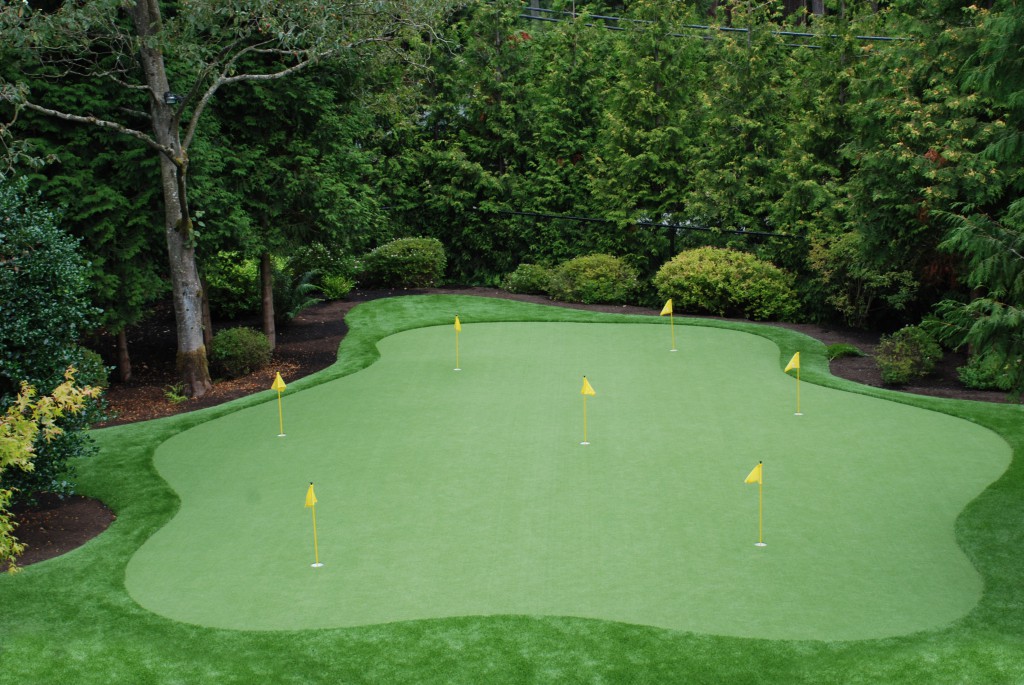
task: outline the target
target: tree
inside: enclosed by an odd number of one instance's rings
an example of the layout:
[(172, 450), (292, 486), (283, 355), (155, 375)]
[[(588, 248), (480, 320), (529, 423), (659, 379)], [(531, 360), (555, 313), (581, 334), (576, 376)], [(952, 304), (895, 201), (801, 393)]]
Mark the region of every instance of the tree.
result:
[(976, 96), (957, 87), (965, 59), (976, 50), (982, 33), (964, 22), (965, 15), (948, 3), (924, 4), (912, 15), (896, 15), (890, 29), (908, 38), (890, 46), (873, 48), (870, 62), (875, 74), (857, 81), (851, 88), (850, 120), (855, 134), (842, 151), (852, 168), (845, 188), (851, 199), (847, 230), (861, 233), (862, 262), (880, 274), (908, 271), (918, 283), (914, 297), (918, 310), (908, 312), (916, 317), (956, 287), (956, 261), (938, 247), (949, 228), (940, 217), (964, 202), (987, 203), (999, 189), (994, 162), (979, 154), (995, 134)]
[(1019, 49), (1024, 36), (1024, 6), (1016, 2), (997, 3), (993, 11), (978, 10), (980, 43), (963, 70), (960, 85), (962, 96), (978, 103), (979, 114), (988, 118), (986, 145), (973, 155), (976, 164), (987, 163), (995, 166), (989, 177), (989, 192), (956, 207), (956, 211), (942, 214), (950, 228), (941, 247), (962, 257), (967, 265), (963, 281), (971, 290), (970, 300), (946, 299), (937, 305), (939, 335), (952, 345), (970, 345), (974, 353), (987, 355), (1008, 374), (1012, 393), (1018, 397), (1024, 394), (1024, 187), (1024, 57)]
[(516, 26), (521, 4), (505, 0), (495, 3), (473, 3), (454, 20), (451, 32), (457, 38), (451, 51), (443, 47), (434, 53), (430, 80), (415, 89), (403, 88), (401, 74), (391, 74), (401, 99), (382, 113), (374, 144), (381, 153), (377, 174), (380, 192), (386, 196), (397, 224), (396, 236), (430, 235), (449, 247), (449, 273), (466, 283), (486, 283), (495, 271), (507, 268), (511, 253), (518, 252), (504, 232), (505, 224), (475, 209), (493, 206), (505, 193), (500, 181), (522, 171), (517, 149), (525, 135), (508, 117), (519, 118), (519, 97), (524, 93), (523, 66), (529, 62), (529, 50)]
[[(383, 0), (378, 2), (299, 0), (283, 3), (270, 0), (184, 0), (171, 6), (166, 14), (159, 0), (92, 0), (64, 4), (54, 11), (35, 10), (21, 2), (0, 5), (0, 37), (8, 50), (19, 55), (25, 68), (22, 80), (0, 82), (0, 99), (12, 109), (8, 121), (25, 110), (133, 137), (158, 155), (168, 257), (178, 339), (178, 365), (189, 395), (201, 396), (211, 388), (203, 332), (202, 287), (196, 261), (197, 235), (188, 199), (189, 151), (204, 111), (221, 88), (242, 82), (285, 78), (347, 51), (368, 51), (379, 45), (406, 47), (419, 42), (448, 1)], [(32, 79), (59, 77), (68, 72), (96, 82), (112, 81), (134, 96), (136, 107), (127, 113), (110, 110), (99, 113), (58, 107), (37, 101), (31, 86)]]
[(369, 174), (368, 154), (358, 141), (370, 123), (357, 93), (363, 86), (357, 65), (336, 61), (330, 68), (318, 67), (286, 80), (247, 83), (227, 93), (214, 108), (217, 139), (232, 152), (225, 156), (215, 147), (193, 157), (200, 164), (209, 159), (220, 166), (216, 178), (202, 177), (195, 186), (204, 197), (217, 193), (229, 200), (219, 202), (220, 210), (207, 211), (206, 223), (237, 228), (225, 237), (223, 249), (234, 250), (259, 261), (263, 311), (263, 329), (271, 345), (275, 347), (274, 270), (272, 256), (285, 257), (300, 246), (312, 244), (330, 245), (333, 251), (350, 254), (366, 250), (382, 216), (367, 180)]
[(794, 117), (813, 120), (814, 112), (800, 109), (803, 104), (803, 86), (799, 59), (803, 56), (799, 49), (788, 46), (772, 21), (771, 5), (756, 5), (747, 10), (734, 2), (731, 11), (735, 25), (745, 27), (743, 33), (716, 34), (706, 47), (706, 82), (700, 93), (702, 107), (705, 111), (701, 134), (692, 149), (691, 172), (687, 192), (682, 198), (691, 217), (710, 227), (739, 231), (790, 232), (793, 225), (773, 226), (770, 217), (794, 180), (783, 162), (799, 155), (792, 150), (795, 139), (789, 133)]
[(882, 307), (891, 311), (904, 311), (910, 303), (917, 289), (917, 284), (909, 271), (880, 271), (872, 264), (866, 261), (861, 243), (863, 239), (859, 232), (845, 232), (835, 237), (820, 235), (814, 236), (808, 256), (809, 263), (820, 284), (825, 302), (841, 315), (848, 326), (865, 327)]
[(681, 223), (696, 218), (682, 198), (693, 191), (694, 162), (701, 139), (706, 137), (707, 99), (702, 96), (706, 89), (706, 74), (702, 64), (707, 52), (701, 42), (678, 37), (682, 26), (692, 20), (684, 4), (657, 0), (636, 4), (631, 15), (639, 21), (627, 24), (614, 38), (614, 54), (608, 63), (612, 71), (603, 82), (601, 118), (593, 153), (591, 191), (604, 216), (614, 220), (618, 242), (613, 253), (632, 252), (645, 273), (653, 273), (673, 252), (663, 233), (635, 227), (635, 221)]
[(1012, 395), (1019, 397), (1024, 393), (1024, 203), (1017, 199), (1000, 223), (982, 215), (965, 217), (952, 215), (948, 217), (954, 226), (942, 247), (966, 256), (968, 271), (965, 282), (977, 295), (967, 302), (949, 299), (935, 305), (939, 320), (932, 323), (932, 329), (940, 339), (954, 346), (970, 345), (974, 353), (987, 355), (1007, 374)]
[[(88, 297), (101, 314), (92, 324), (117, 337), (116, 360), (121, 382), (130, 380), (132, 372), (126, 329), (140, 322), (152, 309), (151, 304), (168, 293), (161, 254), (166, 252), (162, 236), (152, 228), (161, 224), (160, 189), (154, 185), (140, 185), (137, 179), (158, 174), (158, 160), (130, 138), (113, 138), (98, 127), (87, 127), (59, 119), (26, 113), (16, 128), (18, 134), (33, 137), (37, 150), (53, 161), (29, 176), (31, 189), (38, 188), (49, 203), (62, 208), (62, 223), (69, 233), (81, 239), (79, 250), (87, 263)], [(111, 87), (101, 93), (65, 77), (60, 83), (41, 82), (35, 88), (57, 91), (46, 98), (80, 103), (114, 101), (123, 95)], [(0, 70), (13, 65), (0, 62)]]

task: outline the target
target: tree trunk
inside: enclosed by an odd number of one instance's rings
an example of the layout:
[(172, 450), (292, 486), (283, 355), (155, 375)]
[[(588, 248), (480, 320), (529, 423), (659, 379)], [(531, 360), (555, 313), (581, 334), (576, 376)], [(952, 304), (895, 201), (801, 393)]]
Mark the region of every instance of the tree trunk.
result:
[(163, 56), (153, 39), (162, 31), (159, 0), (137, 0), (130, 10), (135, 28), (140, 40), (139, 57), (149, 89), (153, 130), (156, 140), (163, 146), (174, 154), (160, 153), (160, 165), (165, 213), (165, 226), (177, 335), (177, 364), (187, 395), (200, 398), (212, 388), (203, 336), (202, 313), (202, 289), (196, 264), (192, 227), (185, 191), (187, 178), (188, 158), (181, 145), (178, 120), (172, 107), (163, 101), (163, 94), (170, 90)]
[(806, 0), (784, 0), (783, 14), (786, 16), (799, 12), (798, 23), (802, 24), (804, 21), (804, 13), (806, 10)]
[(177, 367), (189, 397), (202, 397), (212, 388), (203, 334), (202, 287), (196, 266), (195, 251), (191, 239), (191, 221), (182, 216), (179, 200), (177, 168), (171, 161), (161, 155), (161, 168), (164, 190), (166, 232), (177, 337)]
[(208, 281), (205, 276), (201, 276), (200, 280), (202, 288), (202, 308), (203, 336), (204, 344), (208, 349), (212, 343), (213, 333), (212, 317), (208, 293), (209, 293)]
[(273, 277), (271, 257), (270, 252), (265, 252), (261, 255), (260, 264), (260, 276), (262, 300), (262, 320), (263, 330), (269, 342), (270, 348), (273, 352), (276, 346), (276, 337), (275, 316), (273, 296)]
[(117, 365), (120, 382), (125, 383), (131, 380), (132, 374), (132, 370), (127, 341), (126, 328), (122, 327), (120, 331), (118, 331), (116, 345)]

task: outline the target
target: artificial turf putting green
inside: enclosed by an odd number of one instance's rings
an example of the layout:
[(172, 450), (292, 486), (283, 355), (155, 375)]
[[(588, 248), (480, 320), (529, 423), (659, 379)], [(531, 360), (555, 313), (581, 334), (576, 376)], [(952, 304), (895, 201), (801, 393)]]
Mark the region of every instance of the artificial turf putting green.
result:
[[(379, 362), (353, 375), (284, 398), (285, 438), (278, 438), (277, 405), (270, 402), (194, 427), (160, 446), (155, 465), (182, 499), (179, 514), (143, 546), (127, 566), (126, 586), (140, 605), (172, 619), (216, 627), (254, 629), (328, 628), (464, 615), (521, 614), (595, 618), (706, 633), (765, 638), (843, 640), (890, 636), (942, 626), (966, 614), (981, 597), (981, 581), (954, 540), (955, 517), (1009, 464), (1010, 446), (988, 430), (943, 414), (803, 383), (801, 417), (794, 416), (795, 381), (779, 369), (779, 348), (766, 339), (740, 332), (690, 326), (677, 331), (679, 352), (670, 353), (666, 326), (638, 324), (480, 323), (463, 316), (459, 372), (454, 372), (454, 333), (449, 325), (415, 329), (381, 340)], [(757, 488), (741, 481), (758, 460), (765, 460), (765, 548), (757, 549)], [(317, 482), (321, 569), (311, 569), (313, 535), (303, 496), (310, 480)], [(587, 374), (598, 394), (588, 401), (588, 446), (582, 446), (581, 375)]]

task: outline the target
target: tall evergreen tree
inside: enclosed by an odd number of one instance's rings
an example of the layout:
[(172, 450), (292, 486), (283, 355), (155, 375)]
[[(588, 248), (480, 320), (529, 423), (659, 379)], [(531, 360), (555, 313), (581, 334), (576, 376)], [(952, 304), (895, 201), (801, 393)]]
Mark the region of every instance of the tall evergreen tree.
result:
[[(259, 0), (194, 0), (167, 8), (156, 0), (92, 0), (81, 3), (64, 3), (55, 11), (34, 11), (24, 4), (9, 3), (0, 7), (0, 36), (6, 46), (24, 56), (22, 79), (0, 83), (0, 99), (16, 110), (24, 109), (130, 136), (158, 154), (165, 218), (165, 230), (177, 327), (179, 367), (190, 396), (201, 396), (211, 388), (203, 335), (202, 288), (196, 263), (197, 242), (188, 197), (189, 151), (204, 111), (221, 88), (238, 82), (284, 78), (343, 52), (369, 50), (380, 44), (418, 43), (445, 4), (439, 0), (430, 3), (392, 0), (377, 3), (297, 1), (282, 3)], [(30, 80), (66, 70), (103, 83), (110, 79), (138, 97), (130, 120), (117, 110), (59, 109), (35, 99)], [(139, 111), (144, 111), (143, 125), (137, 124)]]
[[(140, 322), (151, 309), (152, 303), (167, 293), (161, 234), (153, 229), (161, 225), (160, 194), (156, 186), (138, 184), (139, 177), (158, 173), (156, 159), (127, 139), (112, 138), (97, 128), (85, 127), (58, 119), (25, 112), (18, 122), (18, 133), (32, 136), (39, 152), (53, 161), (31, 175), (33, 183), (52, 204), (63, 207), (63, 222), (69, 232), (81, 239), (80, 250), (88, 265), (89, 298), (100, 313), (93, 325), (117, 338), (116, 361), (121, 381), (128, 381), (133, 373), (127, 341), (126, 329)], [(98, 93), (65, 77), (60, 83), (39, 83), (37, 89), (57, 91), (51, 99), (79, 103), (99, 99), (116, 102), (121, 94), (113, 90)]]
[(680, 3), (648, 1), (631, 8), (630, 19), (614, 37), (614, 54), (607, 64), (608, 74), (602, 94), (604, 109), (600, 118), (590, 182), (595, 204), (602, 206), (604, 216), (614, 219), (620, 241), (616, 252), (633, 252), (644, 273), (652, 273), (671, 255), (665, 231), (636, 224), (684, 224), (699, 220), (700, 211), (685, 199), (694, 194), (695, 162), (707, 133), (708, 100), (706, 94), (707, 76), (703, 63), (705, 53), (698, 34), (688, 38), (679, 34), (685, 24), (694, 20)]
[(942, 323), (936, 327), (945, 339), (955, 345), (970, 344), (976, 354), (991, 355), (995, 368), (1002, 368), (1007, 375), (1014, 395), (1024, 394), (1024, 197), (1024, 55), (1020, 48), (1024, 39), (1024, 8), (1017, 2), (996, 3), (992, 11), (978, 10), (978, 30), (981, 40), (961, 78), (962, 97), (978, 102), (989, 131), (984, 148), (974, 154), (976, 165), (993, 164), (992, 173), (984, 175), (990, 192), (973, 194), (969, 200), (944, 216), (952, 227), (941, 247), (963, 256), (966, 264), (965, 282), (974, 295), (969, 301), (945, 300), (937, 306)]
[[(370, 184), (370, 154), (360, 142), (370, 123), (357, 94), (365, 86), (355, 81), (360, 77), (355, 66), (341, 61), (328, 67), (315, 69), (287, 80), (245, 84), (225, 95), (214, 108), (216, 135), (221, 147), (208, 150), (218, 168), (216, 175), (196, 183), (196, 197), (218, 196), (205, 221), (236, 229), (220, 239), (220, 247), (260, 261), (261, 269), (263, 327), (273, 348), (276, 332), (273, 293), (273, 256), (286, 257), (299, 246), (317, 243), (349, 255), (367, 250), (383, 217)], [(206, 154), (196, 160), (203, 164)]]

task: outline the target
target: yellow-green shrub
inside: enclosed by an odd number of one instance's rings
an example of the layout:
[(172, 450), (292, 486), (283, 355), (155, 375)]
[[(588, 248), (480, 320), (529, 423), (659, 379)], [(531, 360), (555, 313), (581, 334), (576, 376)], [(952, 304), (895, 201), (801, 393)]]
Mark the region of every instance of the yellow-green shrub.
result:
[(660, 268), (653, 281), (661, 300), (673, 299), (676, 311), (743, 317), (758, 320), (782, 320), (792, 318), (798, 309), (794, 275), (751, 254), (730, 249), (704, 247), (682, 252)]
[(555, 269), (551, 279), (550, 294), (558, 300), (588, 304), (608, 303), (613, 304), (626, 303), (638, 287), (638, 275), (636, 270), (622, 259), (606, 254), (593, 254), (572, 259), (561, 264)]

